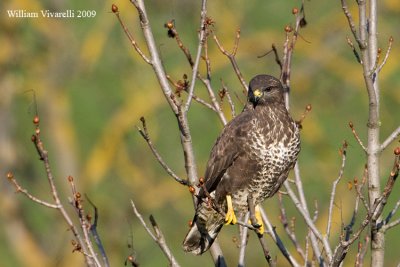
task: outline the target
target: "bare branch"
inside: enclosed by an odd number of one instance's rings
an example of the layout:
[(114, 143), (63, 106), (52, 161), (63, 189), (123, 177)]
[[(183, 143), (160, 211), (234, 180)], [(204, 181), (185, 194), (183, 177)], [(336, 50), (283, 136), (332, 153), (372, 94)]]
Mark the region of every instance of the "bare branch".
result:
[(354, 45), (350, 38), (347, 35), (346, 40), (347, 38), (347, 42), (351, 48), (358, 62), (361, 64), (363, 63), (361, 58)]
[(400, 148), (395, 149), (395, 159), (393, 168), (390, 174), (384, 190), (380, 198), (376, 200), (357, 231), (353, 234), (351, 238), (344, 240), (342, 240), (335, 250), (331, 263), (332, 266), (339, 266), (347, 253), (349, 246), (357, 240), (367, 225), (371, 223), (371, 230), (373, 235), (379, 231), (383, 227), (381, 223), (377, 224), (376, 221), (380, 216), (393, 188), (396, 179), (399, 173), (400, 163), (399, 165), (400, 157)]
[(116, 16), (126, 35), (130, 41), (132, 45), (136, 51), (142, 58), (145, 62), (151, 65), (152, 65), (152, 61), (145, 55), (131, 34), (129, 30), (125, 25), (121, 18), (119, 13), (118, 8), (114, 3), (112, 6), (112, 8), (113, 12)]
[(201, 98), (195, 95), (193, 95), (193, 100), (194, 100), (199, 103), (206, 107), (214, 112), (218, 113), (219, 112), (215, 109), (214, 105), (213, 107), (212, 105)]
[(280, 219), (283, 226), (288, 236), (295, 247), (300, 256), (302, 257), (305, 262), (307, 262), (307, 259), (304, 252), (300, 246), (299, 242), (298, 242), (296, 237), (295, 232), (290, 229), (288, 220), (287, 219), (286, 211), (283, 204), (282, 198), (282, 194), (280, 193), (279, 192), (278, 197), (280, 209)]
[[(110, 266), (107, 255), (101, 240), (100, 236), (97, 231), (98, 216), (98, 210), (96, 206), (94, 204), (85, 193), (85, 197), (94, 210), (94, 221), (90, 226), (90, 231), (94, 239), (102, 257), (104, 265), (107, 267)], [(87, 217), (90, 222), (89, 218), (90, 218), (88, 214), (87, 216)]]
[(236, 36), (234, 46), (232, 52), (228, 52), (222, 45), (214, 32), (215, 31), (211, 31), (213, 35), (213, 37), (220, 51), (226, 56), (227, 56), (230, 61), (235, 72), (245, 92), (249, 91), (248, 90), (246, 81), (245, 81), (236, 61), (235, 57), (237, 52), (239, 40), (240, 40), (240, 30), (239, 28), (236, 32)]
[(359, 267), (363, 266), (363, 263), (364, 259), (368, 246), (369, 240), (370, 240), (368, 236), (365, 237), (365, 241), (364, 245), (360, 240), (358, 244), (358, 249), (356, 257), (355, 266), (355, 267)]
[(96, 266), (101, 266), (99, 259), (97, 258), (97, 254), (95, 253), (93, 245), (89, 235), (90, 224), (88, 221), (83, 208), (82, 201), (82, 195), (76, 189), (76, 187), (74, 183), (74, 180), (71, 175), (68, 179), (72, 192), (73, 197), (73, 201), (70, 201), (77, 213), (84, 238), (83, 239), (85, 243), (88, 250), (88, 255), (92, 257), (94, 261)]
[(293, 191), (288, 183), (285, 183), (285, 186), (288, 192), (288, 193), (296, 207), (302, 216), (307, 225), (315, 236), (315, 237), (321, 241), (327, 254), (329, 262), (331, 260), (332, 256), (332, 254), (330, 246), (326, 237), (323, 236), (319, 231), (310, 217), (308, 211), (306, 211), (303, 207), (303, 206)]
[(349, 26), (360, 48), (365, 48), (366, 46), (366, 44), (362, 42), (358, 33), (353, 19), (346, 2), (345, 0), (341, 0), (342, 8), (345, 15), (348, 21)]
[[(373, 213), (372, 220), (377, 220), (381, 214), (385, 206), (394, 186), (394, 184), (399, 174), (400, 164), (400, 147), (395, 148), (395, 158), (392, 170), (391, 171), (384, 189), (382, 193), (380, 198), (376, 200), (375, 204), (373, 204), (377, 207), (375, 208)], [(380, 222), (377, 226), (378, 230), (381, 225), (381, 223)]]
[(333, 182), (330, 200), (328, 215), (328, 219), (326, 233), (327, 238), (331, 237), (330, 236), (330, 232), (332, 220), (333, 210), (333, 206), (336, 192), (336, 188), (338, 184), (343, 176), (345, 164), (346, 162), (347, 146), (348, 146), (346, 141), (344, 141), (343, 145), (341, 150), (342, 162), (337, 179)]
[(156, 75), (166, 99), (175, 115), (179, 114), (178, 113), (178, 109), (177, 104), (173, 101), (171, 97), (173, 94), (170, 86), (169, 86), (165, 71), (162, 64), (160, 55), (159, 55), (157, 47), (152, 31), (148, 17), (143, 0), (129, 0), (134, 5), (138, 12), (142, 30), (143, 32), (150, 56), (152, 64), (151, 65)]
[(207, 10), (206, 8), (207, 0), (202, 0), (201, 14), (200, 25), (199, 41), (196, 58), (195, 59), (192, 71), (192, 77), (190, 86), (188, 92), (188, 97), (184, 107), (185, 111), (189, 110), (193, 94), (196, 78), (198, 74), (198, 69), (202, 51), (204, 44), (206, 36), (207, 27), (206, 22)]
[(140, 129), (138, 126), (137, 128), (140, 133), (147, 143), (153, 154), (156, 158), (157, 160), (170, 176), (176, 180), (174, 181), (176, 181), (183, 185), (188, 186), (189, 184), (187, 180), (184, 180), (178, 177), (173, 171), (165, 162), (154, 146), (149, 136), (147, 129), (146, 122), (143, 116), (139, 119), (141, 120), (143, 129)]
[(283, 255), (288, 261), (291, 266), (300, 266), (297, 262), (296, 260), (290, 253), (284, 245), (281, 239), (277, 233), (274, 226), (271, 223), (264, 209), (260, 208), (261, 215), (264, 222), (268, 231), (267, 231), (279, 249)]
[(274, 54), (275, 62), (277, 63), (280, 68), (282, 74), (283, 66), (282, 61), (280, 59), (275, 44), (272, 44), (272, 46), (271, 50), (268, 51), (264, 54), (257, 57), (259, 58), (263, 57), (271, 53), (272, 51)]
[(132, 199), (131, 201), (131, 205), (134, 213), (137, 218), (138, 218), (142, 225), (150, 236), (158, 245), (168, 260), (170, 264), (170, 266), (174, 266), (176, 267), (180, 266), (173, 255), (172, 255), (171, 251), (166, 243), (164, 236), (159, 228), (152, 215), (150, 216), (150, 220), (153, 227), (155, 233), (153, 233), (149, 227), (147, 225), (142, 216), (136, 208), (135, 204), (134, 203)]
[(400, 125), (398, 128), (393, 131), (381, 145), (380, 147), (380, 151), (382, 151), (388, 147), (400, 134)]
[[(289, 188), (292, 194), (290, 194), (289, 195), (296, 206), (299, 205), (300, 209), (301, 207), (304, 212), (304, 215), (306, 215), (308, 220), (313, 223), (313, 222), (310, 217), (310, 213), (309, 213), (305, 197), (300, 174), (300, 170), (298, 164), (297, 162), (294, 168), (295, 178), (295, 184), (297, 188), (297, 192), (299, 193), (300, 201), (291, 189), (289, 184), (287, 180), (284, 184), (287, 190)], [(310, 241), (311, 241), (311, 245), (318, 261), (321, 265), (323, 262), (323, 258), (320, 251), (318, 241), (317, 239), (320, 239), (313, 233), (315, 232), (311, 230)], [(314, 230), (318, 230), (315, 228), (314, 226)], [(288, 192), (289, 193), (289, 189)]]
[(354, 136), (361, 147), (364, 151), (365, 152), (367, 152), (367, 148), (364, 145), (362, 141), (356, 131), (354, 127), (354, 125), (350, 120), (349, 124), (349, 128), (350, 127)]
[(386, 63), (388, 58), (391, 51), (392, 46), (393, 42), (393, 38), (392, 35), (389, 39), (389, 43), (388, 48), (385, 55), (384, 59), (380, 66), (378, 67), (377, 72), (380, 72), (383, 67)]
[(193, 68), (194, 64), (191, 54), (188, 48), (185, 46), (184, 45), (176, 28), (173, 19), (165, 24), (165, 26), (168, 30), (168, 36), (175, 39), (179, 47), (185, 55), (191, 67)]
[[(231, 112), (232, 117), (233, 119), (236, 115), (235, 106), (233, 102), (230, 94), (228, 89), (222, 80), (221, 79), (222, 87), (222, 91), (223, 95), (227, 97)], [(222, 102), (222, 99), (221, 100)]]
[(33, 201), (37, 203), (46, 207), (55, 209), (59, 209), (59, 205), (52, 204), (42, 200), (30, 194), (27, 190), (27, 189), (22, 188), (17, 181), (14, 176), (11, 172), (8, 172), (7, 175), (9, 182), (13, 184), (16, 190), (16, 193), (22, 193), (27, 197)]
[[(49, 184), (51, 193), (54, 200), (55, 204), (52, 204), (41, 200), (28, 193), (28, 191), (22, 188), (15, 179), (12, 173), (10, 171), (7, 175), (7, 177), (12, 184), (14, 185), (18, 192), (22, 192), (26, 196), (33, 201), (42, 205), (49, 208), (53, 208), (58, 210), (62, 215), (69, 228), (72, 232), (74, 236), (77, 241), (72, 241), (75, 243), (74, 247), (74, 251), (78, 251), (82, 253), (88, 266), (100, 266), (100, 265), (95, 253), (93, 253), (92, 249), (93, 247), (86, 246), (85, 240), (81, 237), (80, 233), (72, 221), (72, 220), (62, 204), (55, 184), (53, 175), (51, 169), (47, 150), (45, 150), (44, 145), (40, 137), (39, 116), (35, 115), (33, 121), (36, 128), (34, 136), (32, 135), (31, 139), (40, 158), (43, 163), (45, 169), (47, 180)], [(74, 180), (70, 175), (68, 181)], [(89, 254), (88, 249), (90, 252)]]
[[(393, 208), (389, 213), (383, 222), (383, 226), (382, 227), (384, 231), (391, 227), (388, 226), (390, 221), (397, 211), (400, 205), (400, 200), (398, 200)], [(396, 223), (395, 224), (396, 226)]]

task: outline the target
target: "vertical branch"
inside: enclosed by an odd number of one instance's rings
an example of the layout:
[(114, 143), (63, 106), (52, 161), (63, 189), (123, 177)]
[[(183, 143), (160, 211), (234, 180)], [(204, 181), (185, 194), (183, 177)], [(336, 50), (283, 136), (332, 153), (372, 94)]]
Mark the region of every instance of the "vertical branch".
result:
[[(380, 167), (379, 163), (380, 153), (380, 144), (379, 137), (380, 133), (379, 102), (379, 94), (378, 77), (376, 71), (372, 72), (374, 68), (377, 55), (377, 0), (369, 0), (369, 18), (367, 18), (367, 10), (365, 1), (359, 1), (360, 17), (360, 23), (361, 39), (368, 42), (367, 50), (361, 48), (361, 53), (363, 60), (363, 73), (369, 100), (369, 112), (367, 136), (368, 136), (367, 155), (369, 204), (371, 208), (374, 205), (375, 201), (380, 198)], [(375, 224), (371, 226), (371, 266), (383, 266), (384, 260), (384, 246), (385, 240), (383, 231), (377, 231)]]
[(166, 99), (174, 113), (177, 114), (178, 110), (177, 104), (171, 99), (173, 93), (166, 77), (165, 71), (162, 64), (160, 55), (159, 55), (150, 24), (145, 7), (143, 0), (131, 0), (131, 2), (136, 8), (139, 14), (140, 21), (142, 29), (151, 58), (151, 65), (156, 75)]
[(341, 150), (340, 150), (342, 157), (342, 164), (339, 173), (338, 178), (333, 182), (331, 196), (329, 207), (328, 218), (328, 222), (327, 224), (326, 235), (328, 239), (330, 235), (331, 223), (332, 222), (333, 206), (336, 192), (336, 188), (338, 184), (343, 176), (346, 159), (346, 154), (347, 142), (345, 141)]
[[(191, 184), (196, 184), (198, 179), (197, 169), (188, 120), (187, 114), (193, 95), (194, 86), (198, 71), (198, 66), (206, 33), (205, 23), (206, 17), (206, 0), (202, 0), (200, 39), (198, 49), (192, 72), (192, 79), (190, 83), (189, 94), (186, 103), (182, 106), (175, 97), (168, 82), (167, 76), (162, 64), (160, 55), (159, 55), (146, 11), (145, 7), (144, 0), (130, 0), (137, 10), (139, 14), (139, 17), (142, 29), (150, 55), (151, 60), (151, 64), (159, 82), (166, 99), (168, 102), (177, 119), (180, 133), (180, 139), (184, 155), (185, 167), (188, 179)], [(215, 262), (219, 262), (221, 267), (226, 265), (217, 241), (211, 248), (211, 253)], [(197, 199), (193, 197), (194, 205)]]
[[(363, 70), (364, 81), (368, 95), (369, 109), (367, 129), (367, 139), (368, 137), (367, 151), (368, 186), (369, 206), (371, 210), (377, 200), (381, 197), (380, 188), (380, 168), (379, 163), (381, 148), (379, 137), (380, 133), (379, 96), (378, 71), (376, 67), (377, 63), (378, 50), (377, 43), (377, 0), (368, 0), (369, 6), (367, 9), (367, 0), (357, 0), (359, 15), (359, 33), (357, 33), (356, 28), (348, 9), (345, 0), (342, 0), (342, 7), (347, 18), (350, 27), (354, 36), (358, 43), (361, 54), (361, 59)], [(385, 240), (383, 232), (378, 230), (374, 222), (371, 222), (371, 266), (383, 266), (384, 260), (384, 246)]]
[(188, 92), (188, 97), (184, 107), (185, 111), (185, 112), (189, 110), (192, 98), (193, 98), (193, 93), (196, 80), (198, 73), (198, 69), (202, 51), (206, 37), (206, 32), (207, 28), (206, 23), (207, 10), (206, 8), (207, 0), (202, 0), (201, 14), (200, 25), (199, 41), (196, 58), (192, 69), (192, 77), (190, 85)]

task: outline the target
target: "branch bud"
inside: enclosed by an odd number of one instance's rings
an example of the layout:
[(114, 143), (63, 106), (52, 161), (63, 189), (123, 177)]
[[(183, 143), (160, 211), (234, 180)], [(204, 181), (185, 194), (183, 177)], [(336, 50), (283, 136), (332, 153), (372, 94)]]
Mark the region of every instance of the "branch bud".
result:
[(349, 122), (349, 126), (352, 130), (354, 126), (352, 122), (352, 121)]
[(119, 12), (118, 7), (114, 4), (113, 3), (111, 9), (113, 13), (118, 13)]
[(12, 180), (14, 177), (12, 172), (8, 172), (7, 175), (7, 179)]
[(37, 125), (38, 125), (40, 120), (38, 115), (35, 115), (33, 121), (34, 124)]
[(394, 151), (394, 153), (397, 157), (398, 156), (400, 155), (400, 147), (396, 147)]
[(204, 178), (202, 177), (200, 177), (199, 180), (200, 185), (203, 185), (204, 183)]
[(294, 7), (292, 10), (292, 14), (296, 15), (297, 13), (298, 15), (298, 8)]
[(290, 25), (287, 25), (284, 30), (286, 30), (284, 31), (288, 33), (292, 32), (293, 29), (292, 28)]
[(194, 194), (195, 190), (196, 189), (192, 186), (189, 186), (189, 192), (192, 194)]

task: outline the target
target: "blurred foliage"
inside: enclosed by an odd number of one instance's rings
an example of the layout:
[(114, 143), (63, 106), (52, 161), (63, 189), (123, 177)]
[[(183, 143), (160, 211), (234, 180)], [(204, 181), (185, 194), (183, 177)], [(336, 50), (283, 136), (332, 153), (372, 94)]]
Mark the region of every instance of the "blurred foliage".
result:
[[(127, 256), (134, 252), (141, 266), (166, 266), (165, 258), (132, 214), (130, 204), (132, 198), (145, 216), (153, 214), (161, 227), (172, 250), (182, 265), (211, 266), (210, 256), (196, 257), (184, 254), (180, 247), (187, 230), (186, 224), (194, 213), (188, 189), (175, 183), (161, 168), (136, 130), (140, 117), (145, 115), (152, 140), (167, 163), (184, 178), (184, 167), (176, 122), (166, 103), (152, 70), (134, 51), (110, 9), (112, 3), (108, 1), (5, 0), (0, 2), (0, 148), (0, 170), (2, 175), (12, 170), (17, 178), (33, 195), (52, 201), (42, 165), (30, 140), (34, 128), (31, 122), (37, 108), (41, 119), (42, 138), (47, 146), (56, 181), (66, 205), (70, 191), (66, 179), (69, 174), (75, 178), (80, 192), (87, 193), (99, 208), (100, 218), (98, 229), (113, 266), (122, 266)], [(327, 205), (333, 180), (337, 177), (340, 165), (338, 150), (345, 139), (350, 143), (343, 182), (339, 185), (334, 212), (334, 233), (339, 233), (342, 224), (349, 221), (355, 193), (347, 189), (347, 182), (362, 175), (365, 156), (349, 130), (348, 121), (353, 122), (361, 138), (365, 140), (368, 103), (361, 70), (346, 42), (346, 35), (351, 35), (339, 1), (306, 1), (307, 28), (302, 29), (294, 54), (292, 70), (291, 113), (298, 119), (308, 103), (312, 104), (313, 110), (304, 122), (300, 160), (303, 181), (311, 210), (316, 200), (319, 207), (319, 228), (324, 229), (327, 219)], [(77, 253), (72, 253), (72, 235), (57, 212), (42, 207), (15, 193), (13, 187), (2, 178), (0, 200), (0, 256), (2, 266), (84, 266), (83, 258)], [(300, 6), (301, 1), (209, 1), (207, 14), (215, 20), (215, 31), (226, 49), (232, 48), (236, 29), (242, 29), (237, 61), (246, 80), (259, 73), (279, 74), (279, 68), (271, 55), (260, 58), (275, 42), (281, 54), (285, 25), (295, 23), (291, 8)], [(167, 72), (175, 79), (191, 73), (189, 65), (173, 39), (169, 39), (163, 24), (173, 18), (184, 43), (194, 53), (196, 48), (200, 1), (176, 0), (147, 0), (146, 4), (152, 26)], [(379, 1), (379, 46), (386, 52), (389, 37), (393, 36), (395, 41), (390, 57), (380, 75), (381, 93), (382, 141), (399, 124), (400, 84), (399, 45), (400, 5), (398, 0)], [(209, 151), (222, 126), (217, 117), (201, 105), (194, 102), (189, 115), (199, 173), (203, 173)], [(227, 58), (222, 56), (211, 38), (209, 44), (212, 73), (212, 84), (215, 90), (221, 89), (221, 78), (232, 93), (244, 100), (240, 85)], [(94, 18), (51, 19), (47, 18), (9, 18), (7, 11), (17, 9), (30, 11), (51, 10), (95, 10), (97, 14)], [(128, 1), (116, 1), (123, 19), (142, 49), (146, 51), (136, 12)], [(237, 248), (232, 239), (237, 236), (236, 227), (226, 227), (219, 236), (230, 267), (237, 262)], [(398, 263), (397, 247), (400, 231), (398, 226), (387, 235), (387, 267)], [(256, 239), (251, 237), (246, 258), (250, 267), (264, 260)], [(273, 197), (264, 204), (279, 233), (284, 234), (278, 218), (277, 199)], [(392, 162), (392, 151), (396, 144), (392, 144), (382, 156), (382, 179), (387, 178)], [(305, 225), (286, 199), (289, 216), (297, 216), (297, 232), (301, 238)], [(278, 255), (279, 266), (287, 264), (268, 238), (272, 255)], [(387, 208), (391, 208), (400, 192), (398, 185)], [(195, 93), (207, 97), (203, 86), (198, 82)], [(345, 265), (352, 266), (353, 247)], [(242, 108), (239, 100), (235, 98), (237, 112)], [(352, 5), (353, 16), (357, 18), (356, 7)], [(284, 239), (289, 248), (294, 251), (288, 240)], [(133, 250), (127, 246), (133, 241)], [(229, 116), (228, 105), (224, 106)]]

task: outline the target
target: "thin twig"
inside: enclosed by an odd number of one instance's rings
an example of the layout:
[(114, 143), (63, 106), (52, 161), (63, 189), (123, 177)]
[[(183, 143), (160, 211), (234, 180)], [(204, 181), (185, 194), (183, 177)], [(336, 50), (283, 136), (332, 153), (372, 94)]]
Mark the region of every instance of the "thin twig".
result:
[(240, 38), (240, 30), (239, 28), (236, 32), (236, 36), (234, 46), (232, 52), (228, 52), (222, 45), (214, 32), (215, 31), (211, 31), (213, 35), (213, 39), (214, 39), (220, 51), (226, 56), (227, 56), (230, 61), (235, 72), (245, 92), (249, 91), (248, 90), (247, 85), (239, 68), (235, 58), (237, 51)]
[[(324, 237), (317, 228), (311, 218), (310, 218), (308, 210), (306, 210), (291, 188), (289, 184), (290, 183), (285, 182), (284, 184), (288, 193), (294, 204), (302, 216), (307, 225), (315, 236), (322, 243), (327, 255), (329, 261), (331, 260), (332, 256), (332, 254), (330, 246), (328, 242), (327, 238)], [(323, 260), (321, 254), (317, 257), (319, 262)], [(315, 247), (313, 247), (315, 253)]]
[(396, 157), (395, 155), (394, 165), (392, 170), (387, 181), (386, 185), (380, 198), (376, 199), (373, 205), (370, 209), (365, 218), (362, 222), (358, 230), (352, 236), (352, 237), (346, 240), (342, 240), (335, 249), (332, 260), (330, 264), (333, 266), (339, 266), (343, 260), (351, 244), (355, 242), (359, 237), (366, 227), (367, 225), (371, 224), (372, 228), (371, 231), (372, 235), (378, 231), (379, 231), (382, 226), (381, 224), (377, 224), (376, 220), (380, 217), (387, 200), (391, 193), (395, 182), (397, 177), (399, 173), (400, 163), (400, 148), (395, 150)]
[[(395, 149), (395, 158), (393, 166), (388, 178), (387, 182), (383, 191), (380, 198), (376, 200), (376, 206), (377, 206), (373, 213), (372, 220), (377, 220), (381, 214), (393, 189), (394, 185), (395, 182), (399, 174), (400, 164), (400, 147), (399, 147)], [(381, 225), (381, 223), (380, 222), (377, 226), (378, 230)]]
[(206, 23), (207, 13), (206, 5), (207, 7), (207, 0), (202, 0), (201, 14), (200, 25), (199, 42), (197, 52), (192, 70), (192, 77), (189, 89), (188, 90), (188, 97), (184, 106), (185, 112), (190, 109), (190, 104), (192, 99), (196, 78), (198, 74), (199, 63), (201, 58), (201, 55), (205, 40), (206, 36), (207, 27)]
[(333, 208), (336, 191), (336, 188), (338, 184), (343, 176), (346, 161), (347, 147), (348, 146), (346, 141), (345, 140), (341, 149), (342, 162), (337, 179), (333, 182), (330, 200), (328, 215), (328, 220), (327, 224), (326, 233), (327, 238), (331, 237), (330, 236), (330, 231), (332, 223)]
[(364, 151), (365, 152), (367, 152), (367, 148), (364, 145), (362, 141), (356, 131), (354, 126), (353, 122), (350, 121), (349, 123), (349, 127), (350, 127), (353, 134), (355, 138), (361, 147)]
[(342, 8), (344, 13), (346, 17), (351, 30), (360, 48), (364, 48), (367, 46), (361, 40), (361, 39), (356, 29), (356, 27), (353, 19), (346, 2), (345, 0), (341, 0)]
[(284, 207), (282, 198), (282, 194), (279, 193), (278, 196), (280, 211), (280, 219), (285, 231), (287, 234), (289, 238), (295, 247), (300, 256), (302, 257), (304, 261), (307, 261), (307, 259), (304, 252), (300, 246), (299, 242), (298, 242), (296, 237), (295, 232), (290, 229), (289, 224), (287, 218), (285, 207)]
[(100, 236), (97, 231), (97, 227), (98, 219), (99, 216), (97, 207), (94, 204), (85, 193), (85, 197), (94, 210), (94, 221), (90, 226), (90, 231), (94, 239), (102, 257), (104, 265), (107, 267), (110, 266), (108, 258), (105, 250), (101, 240)]
[(131, 200), (131, 204), (133, 211), (135, 215), (139, 220), (146, 231), (150, 236), (158, 245), (168, 260), (170, 264), (170, 266), (174, 266), (176, 267), (180, 266), (173, 255), (172, 255), (171, 251), (166, 243), (164, 236), (160, 230), (153, 217), (154, 216), (150, 216), (150, 220), (153, 227), (155, 233), (153, 233), (149, 227), (147, 225), (142, 216), (137, 209), (133, 201), (134, 200)]
[(223, 112), (222, 113), (222, 109), (218, 102), (214, 92), (211, 86), (210, 80), (205, 80), (204, 83), (206, 87), (210, 97), (211, 101), (213, 104), (215, 111), (220, 119), (223, 125), (225, 125), (227, 124), (227, 120)]
[(27, 190), (27, 189), (22, 188), (14, 177), (14, 176), (10, 171), (7, 175), (8, 180), (13, 184), (16, 190), (16, 193), (22, 193), (27, 197), (33, 201), (37, 203), (46, 207), (55, 209), (59, 209), (59, 205), (49, 203), (34, 196), (30, 194)]
[(394, 221), (383, 226), (382, 229), (385, 232), (390, 229), (398, 225), (400, 225), (400, 219), (398, 219)]
[(147, 143), (153, 154), (156, 158), (157, 160), (168, 174), (178, 182), (183, 185), (188, 186), (189, 182), (178, 177), (173, 171), (165, 162), (154, 146), (149, 136), (147, 129), (146, 122), (143, 116), (139, 119), (141, 120), (143, 129), (137, 127), (138, 130)]
[(152, 64), (151, 65), (157, 78), (159, 82), (166, 99), (175, 115), (179, 114), (178, 113), (178, 107), (176, 102), (172, 100), (171, 95), (172, 97), (173, 93), (166, 77), (166, 75), (157, 47), (150, 24), (143, 0), (129, 0), (135, 7), (138, 12), (141, 26), (142, 30), (150, 56)]
[[(313, 226), (314, 230), (311, 229), (311, 233), (310, 237), (311, 245), (315, 254), (315, 255), (318, 260), (319, 265), (323, 264), (324, 259), (323, 258), (319, 247), (318, 240), (323, 237), (316, 228), (310, 216), (304, 193), (304, 191), (300, 174), (300, 169), (297, 162), (294, 168), (295, 179), (295, 183), (297, 190), (299, 194), (299, 199), (292, 190), (288, 181), (284, 183), (286, 189), (290, 188), (290, 195), (288, 190), (288, 194), (291, 198), (296, 207), (301, 208), (304, 213), (300, 213), (308, 218), (303, 218), (307, 221), (308, 219), (314, 227)], [(327, 251), (331, 251), (329, 247)], [(319, 236), (321, 238), (318, 238), (318, 234)]]
[[(58, 193), (57, 188), (54, 182), (54, 178), (52, 173), (47, 150), (45, 150), (44, 145), (40, 137), (39, 118), (37, 114), (33, 120), (36, 127), (34, 136), (32, 135), (31, 139), (39, 156), (41, 161), (42, 161), (46, 172), (46, 176), (49, 184), (51, 193), (55, 203), (54, 207), (49, 206), (49, 207), (58, 209), (77, 240), (77, 246), (79, 247), (79, 251), (83, 253), (87, 266), (94, 266), (98, 265), (98, 260), (95, 254), (89, 255), (88, 250), (91, 248), (86, 247), (84, 241), (69, 215), (62, 204)], [(72, 179), (71, 175), (68, 180)]]
[(379, 73), (385, 64), (386, 64), (387, 60), (389, 57), (391, 50), (393, 42), (393, 40), (394, 40), (392, 36), (389, 39), (389, 43), (388, 48), (385, 55), (384, 59), (380, 66), (378, 67), (377, 72)]
[(383, 224), (382, 229), (383, 227), (385, 231), (387, 227), (387, 226), (392, 218), (396, 213), (400, 205), (400, 200), (398, 200), (393, 208), (386, 217), (384, 221), (383, 220)]
[(194, 100), (202, 105), (206, 107), (214, 112), (218, 113), (218, 112), (215, 107), (201, 98), (195, 95), (193, 95), (193, 100)]
[(90, 224), (88, 221), (83, 208), (82, 201), (82, 195), (77, 190), (74, 181), (74, 180), (71, 175), (68, 179), (68, 180), (70, 184), (73, 197), (73, 201), (71, 201), (71, 203), (75, 209), (77, 213), (84, 238), (83, 239), (85, 243), (88, 250), (88, 255), (90, 255), (93, 259), (95, 261), (95, 265), (100, 267), (101, 265), (93, 246), (91, 239), (89, 235)]
[(358, 61), (361, 65), (363, 62), (359, 54), (350, 38), (347, 36), (346, 38), (347, 42), (351, 48), (355, 57), (356, 57), (357, 63)]
[(291, 254), (285, 246), (282, 241), (275, 229), (275, 228), (271, 223), (264, 209), (260, 208), (261, 215), (264, 223), (265, 223), (266, 229), (268, 229), (267, 233), (269, 233), (269, 234), (283, 255), (288, 261), (291, 266), (300, 266), (297, 262), (296, 260)]
[(125, 25), (120, 16), (117, 6), (113, 4), (112, 7), (113, 12), (116, 16), (126, 35), (130, 41), (132, 45), (136, 51), (142, 58), (145, 62), (151, 65), (152, 63), (152, 62), (143, 52), (131, 34), (129, 30)]
[(392, 132), (382, 144), (381, 143), (380, 150), (381, 152), (389, 146), (396, 138), (400, 136), (400, 126)]
[(235, 106), (232, 100), (232, 98), (227, 87), (223, 81), (222, 80), (221, 78), (222, 89), (225, 97), (226, 96), (227, 97), (231, 112), (232, 117), (233, 119), (236, 115)]
[(274, 54), (275, 62), (277, 63), (280, 68), (281, 73), (282, 73), (283, 65), (281, 60), (280, 60), (278, 52), (276, 47), (275, 44), (272, 44), (272, 46), (271, 50), (268, 51), (262, 55), (258, 56), (258, 58), (261, 58), (271, 53), (272, 51)]

